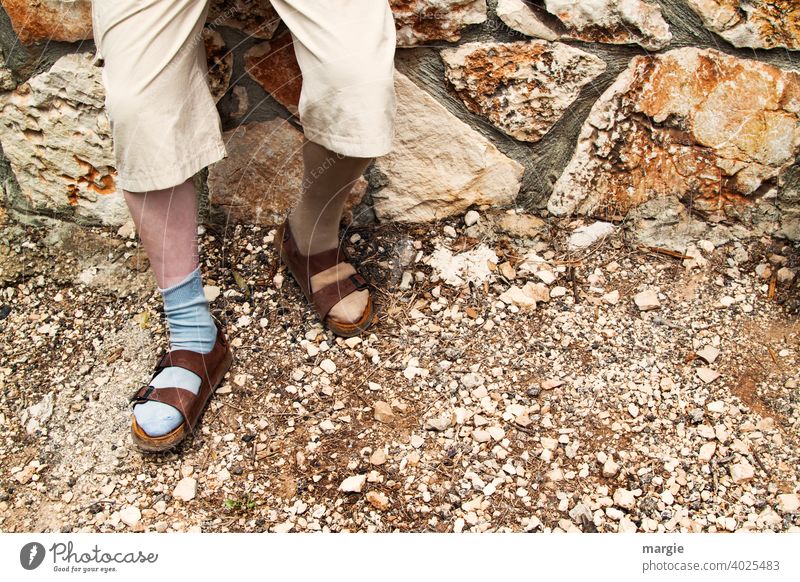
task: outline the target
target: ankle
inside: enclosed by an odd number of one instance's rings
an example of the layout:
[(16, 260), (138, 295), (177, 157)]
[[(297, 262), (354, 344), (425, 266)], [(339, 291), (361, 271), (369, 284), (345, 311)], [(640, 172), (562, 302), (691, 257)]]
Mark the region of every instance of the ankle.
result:
[(315, 221), (298, 219), (294, 213), (289, 215), (288, 219), (291, 230), (299, 250), (302, 254), (308, 256), (337, 247), (339, 244), (338, 222), (335, 227)]

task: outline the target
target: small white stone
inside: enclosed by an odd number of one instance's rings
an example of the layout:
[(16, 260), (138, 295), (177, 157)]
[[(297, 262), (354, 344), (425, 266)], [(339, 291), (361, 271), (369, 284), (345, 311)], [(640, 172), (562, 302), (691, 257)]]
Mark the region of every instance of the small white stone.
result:
[(366, 474), (362, 474), (360, 475), (356, 475), (346, 478), (340, 485), (338, 489), (344, 492), (361, 492), (363, 488), (366, 481)]
[(491, 435), (486, 430), (480, 429), (475, 429), (471, 434), (472, 438), (479, 443), (483, 443), (487, 442), (491, 440)]
[(699, 452), (698, 459), (702, 462), (709, 462), (713, 457), (716, 450), (716, 443), (710, 442), (702, 445)]
[(561, 297), (566, 295), (568, 290), (565, 287), (561, 286), (555, 286), (550, 292), (550, 297), (553, 298)]
[(701, 349), (696, 352), (696, 355), (705, 361), (709, 364), (713, 364), (716, 360), (720, 354), (720, 350), (715, 347), (711, 345), (706, 345)]
[(373, 416), (375, 420), (384, 423), (390, 423), (394, 420), (395, 416), (388, 402), (381, 401), (376, 401), (373, 405)]
[(619, 301), (620, 297), (620, 293), (617, 289), (602, 296), (602, 301), (610, 305), (616, 305)]
[(647, 289), (635, 295), (634, 302), (641, 311), (647, 311), (656, 309), (660, 307), (660, 302), (656, 291), (652, 289)]
[(670, 490), (665, 490), (661, 493), (660, 497), (663, 502), (668, 506), (673, 504), (675, 500), (673, 495)]
[(220, 287), (216, 286), (204, 286), (203, 290), (206, 300), (211, 303), (218, 298), (221, 292)]
[(480, 217), (479, 213), (473, 210), (470, 210), (465, 214), (464, 219), (465, 225), (468, 227), (476, 224), (480, 221)]
[(613, 499), (614, 503), (620, 507), (627, 509), (632, 509), (635, 505), (635, 496), (632, 492), (628, 490), (623, 488), (619, 488), (614, 492)]
[(635, 418), (638, 417), (640, 411), (638, 406), (635, 404), (631, 403), (628, 407), (628, 411), (631, 417)]
[(128, 526), (132, 527), (138, 523), (141, 519), (141, 512), (138, 507), (130, 505), (122, 509), (119, 513), (120, 520)]
[(501, 427), (495, 426), (491, 426), (486, 429), (491, 436), (494, 440), (499, 441), (503, 439), (505, 435), (505, 431)]
[(195, 498), (197, 482), (193, 477), (185, 477), (180, 480), (173, 491), (172, 496), (178, 500), (189, 501)]
[(326, 358), (320, 362), (319, 366), (322, 370), (328, 374), (333, 374), (336, 370), (336, 364), (330, 359)]
[(619, 472), (620, 468), (619, 464), (611, 459), (607, 459), (602, 468), (602, 473), (604, 477), (613, 477)]
[(800, 507), (800, 495), (796, 494), (780, 494), (778, 497), (778, 508), (781, 512), (788, 513), (792, 513), (797, 512)]
[(755, 475), (754, 468), (749, 463), (743, 462), (733, 465), (730, 469), (731, 477), (735, 483), (743, 483), (752, 479)]
[(701, 367), (696, 370), (697, 376), (706, 384), (710, 383), (714, 381), (720, 377), (720, 373), (710, 368), (706, 367)]
[(447, 225), (443, 227), (443, 232), (447, 237), (451, 238), (455, 238), (457, 237), (457, 233), (455, 229), (455, 228), (450, 225)]

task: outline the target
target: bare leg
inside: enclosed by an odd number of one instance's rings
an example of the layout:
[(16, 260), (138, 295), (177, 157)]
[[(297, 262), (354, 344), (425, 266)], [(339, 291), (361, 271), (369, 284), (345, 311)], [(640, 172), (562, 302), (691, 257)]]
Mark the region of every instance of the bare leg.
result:
[[(339, 227), (345, 203), (353, 186), (372, 159), (341, 156), (316, 143), (305, 139), (303, 152), (304, 158), (304, 186), (301, 198), (289, 217), (290, 226), (300, 250), (306, 256), (337, 247), (339, 239)], [(353, 322), (359, 319), (367, 305), (369, 293), (366, 289), (349, 294), (333, 307), (330, 312), (331, 317), (342, 322)], [(350, 264), (341, 264), (311, 277), (311, 286), (314, 291), (355, 273), (355, 269)]]
[(159, 287), (163, 289), (170, 287), (180, 282), (198, 266), (197, 221), (198, 208), (196, 191), (192, 179), (174, 187), (163, 190), (138, 193), (124, 191), (124, 195), (141, 241), (150, 261), (153, 272)]

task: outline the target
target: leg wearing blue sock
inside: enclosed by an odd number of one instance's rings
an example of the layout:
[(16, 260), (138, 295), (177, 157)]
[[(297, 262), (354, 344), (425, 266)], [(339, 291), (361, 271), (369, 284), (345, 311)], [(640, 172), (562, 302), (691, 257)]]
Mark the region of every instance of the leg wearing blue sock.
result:
[[(217, 330), (205, 299), (199, 266), (178, 284), (166, 289), (160, 289), (164, 302), (164, 309), (169, 330), (171, 350), (184, 349), (204, 354), (210, 352), (215, 345)], [(168, 433), (178, 427), (183, 421), (183, 415), (172, 406), (158, 402), (149, 401), (134, 406), (133, 412), (140, 427), (150, 436), (160, 436)], [(181, 367), (168, 367), (161, 371), (149, 384), (155, 387), (179, 387), (197, 394), (202, 380), (195, 374)]]

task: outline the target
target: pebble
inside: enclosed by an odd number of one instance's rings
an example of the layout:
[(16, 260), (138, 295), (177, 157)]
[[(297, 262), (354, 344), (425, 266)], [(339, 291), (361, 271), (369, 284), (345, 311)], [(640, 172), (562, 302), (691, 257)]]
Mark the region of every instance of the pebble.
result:
[(450, 225), (447, 225), (443, 227), (443, 232), (447, 237), (451, 238), (455, 238), (457, 237), (457, 233), (455, 229), (455, 228)]
[(424, 429), (428, 430), (432, 430), (442, 432), (446, 430), (451, 425), (452, 421), (452, 414), (443, 414), (443, 415), (426, 419), (424, 425)]
[(613, 500), (616, 505), (625, 509), (632, 509), (635, 505), (636, 500), (635, 496), (633, 492), (623, 488), (618, 488), (613, 495)]
[(342, 481), (338, 489), (344, 492), (352, 492), (356, 493), (361, 492), (366, 482), (366, 474), (357, 475), (351, 476)]
[(209, 303), (213, 303), (219, 296), (221, 292), (220, 287), (216, 286), (204, 286), (203, 290), (206, 299)]
[(716, 360), (720, 354), (720, 350), (715, 347), (711, 345), (705, 345), (702, 349), (697, 351), (695, 354), (709, 364), (713, 364)]
[(128, 526), (132, 527), (139, 523), (141, 519), (141, 512), (139, 508), (132, 505), (124, 507), (119, 513), (120, 520)]
[(480, 219), (480, 214), (472, 209), (465, 214), (464, 218), (464, 222), (467, 227), (474, 225), (478, 223)]
[(556, 298), (561, 297), (566, 295), (568, 290), (565, 287), (561, 286), (555, 286), (550, 292), (550, 297), (552, 298)]
[(713, 457), (715, 453), (716, 449), (716, 443), (712, 442), (702, 444), (698, 455), (698, 459), (702, 462), (709, 462)]
[(618, 473), (620, 469), (620, 465), (611, 459), (607, 459), (602, 468), (602, 473), (604, 477), (614, 477)]
[(797, 512), (800, 507), (800, 495), (796, 494), (780, 494), (778, 497), (778, 508), (781, 512), (788, 513), (792, 513)]
[(373, 406), (373, 415), (374, 419), (380, 422), (388, 424), (394, 420), (395, 416), (388, 402), (380, 401), (376, 401)]
[(617, 290), (615, 290), (610, 292), (603, 295), (602, 297), (602, 301), (610, 305), (615, 305), (619, 302), (620, 296), (620, 292)]
[(720, 377), (720, 373), (710, 368), (706, 367), (701, 367), (696, 370), (697, 376), (706, 384), (710, 383), (714, 381)]
[(743, 463), (738, 463), (731, 466), (730, 471), (731, 477), (735, 483), (744, 483), (754, 478), (755, 474), (754, 468), (748, 463), (742, 462)]
[(189, 501), (195, 498), (196, 493), (197, 481), (191, 477), (184, 477), (177, 484), (172, 493), (172, 497), (185, 501)]
[(656, 291), (652, 289), (648, 289), (638, 293), (634, 297), (634, 301), (640, 311), (647, 311), (657, 309), (661, 305)]
[(319, 367), (328, 374), (333, 374), (336, 370), (336, 364), (331, 360), (327, 358), (319, 362)]
[(476, 429), (472, 431), (471, 435), (474, 440), (480, 443), (489, 442), (492, 438), (489, 432), (485, 430), (481, 429)]
[(598, 240), (615, 232), (615, 228), (613, 224), (601, 221), (597, 221), (590, 225), (584, 226), (577, 228), (569, 238), (568, 244), (571, 249), (586, 248)]
[(366, 499), (371, 505), (377, 509), (382, 510), (387, 509), (390, 505), (388, 497), (384, 493), (380, 492), (373, 491), (369, 491), (366, 495)]
[(386, 452), (383, 448), (379, 448), (374, 451), (369, 458), (369, 462), (374, 465), (379, 466), (385, 464), (387, 460)]

